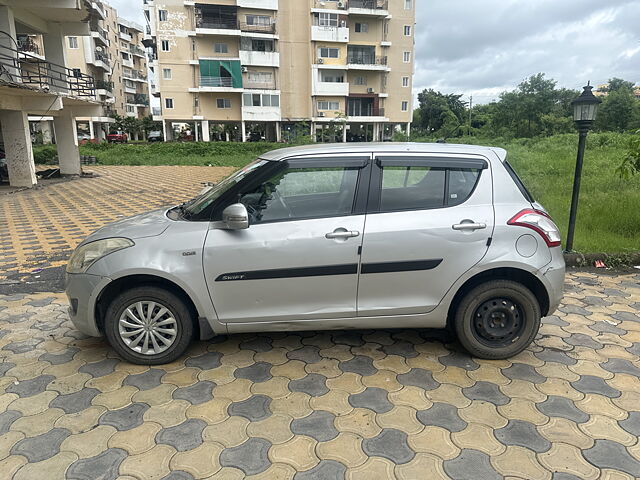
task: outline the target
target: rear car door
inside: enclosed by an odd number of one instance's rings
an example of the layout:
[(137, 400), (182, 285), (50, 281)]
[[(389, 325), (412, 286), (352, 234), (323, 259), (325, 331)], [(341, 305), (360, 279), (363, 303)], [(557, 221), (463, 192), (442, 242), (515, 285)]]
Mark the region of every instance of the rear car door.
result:
[(391, 315), (425, 313), (435, 308), (455, 281), (469, 269), (481, 260), (487, 251), (494, 224), (490, 162), (482, 157), (472, 155), (440, 156), (417, 155), (408, 153), (400, 155), (379, 155), (373, 166), (361, 260), (357, 307), (359, 316)]
[(203, 261), (206, 280), (219, 320), (229, 324), (229, 330), (233, 332), (233, 324), (261, 322), (284, 322), (356, 316), (358, 253), (361, 246), (364, 227), (366, 196), (370, 173), (370, 155), (293, 159), (269, 164), (264, 178), (239, 185), (231, 203), (242, 202), (251, 216), (249, 229), (233, 231), (210, 229), (206, 238)]

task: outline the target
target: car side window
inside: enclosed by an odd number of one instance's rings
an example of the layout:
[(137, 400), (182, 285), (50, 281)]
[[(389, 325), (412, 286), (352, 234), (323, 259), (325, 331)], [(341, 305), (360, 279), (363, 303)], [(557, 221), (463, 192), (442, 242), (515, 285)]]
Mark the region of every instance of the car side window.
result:
[(432, 167), (412, 166), (391, 166), (382, 168), (382, 183), (380, 207), (380, 211), (389, 211), (419, 209), (426, 209), (443, 207), (445, 202), (445, 169)]
[(238, 201), (246, 206), (250, 216), (250, 223), (255, 224), (268, 222), (349, 215), (352, 211), (355, 195), (359, 169), (347, 167), (303, 168), (287, 167), (249, 191), (241, 192)]
[(461, 204), (467, 200), (473, 191), (478, 180), (480, 173), (480, 169), (470, 169), (457, 168), (448, 170), (448, 175), (447, 206), (453, 206)]
[(383, 166), (382, 173), (380, 211), (384, 212), (408, 210), (441, 208), (463, 204), (469, 198), (477, 183), (481, 170), (474, 168), (452, 168), (421, 166)]

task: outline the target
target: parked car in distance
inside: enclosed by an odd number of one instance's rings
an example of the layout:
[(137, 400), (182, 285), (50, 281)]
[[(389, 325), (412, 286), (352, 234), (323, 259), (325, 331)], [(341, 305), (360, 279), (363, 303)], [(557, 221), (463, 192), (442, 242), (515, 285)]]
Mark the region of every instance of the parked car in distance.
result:
[(116, 132), (112, 132), (107, 135), (107, 141), (110, 143), (127, 143), (128, 141), (128, 136), (125, 132), (119, 131), (114, 131)]
[(91, 141), (91, 136), (87, 133), (78, 133), (77, 138), (79, 143), (80, 142), (87, 142)]
[(151, 131), (147, 136), (148, 143), (149, 142), (161, 142), (164, 140), (163, 133), (160, 131)]
[(187, 203), (125, 219), (103, 227), (83, 241), (70, 258), (66, 276), (66, 291), (70, 304), (70, 318), (78, 329), (91, 336), (105, 335), (112, 347), (124, 358), (134, 363), (159, 364), (175, 360), (197, 338), (205, 340), (217, 334), (287, 330), (401, 328), (450, 328), (473, 356), (497, 360), (516, 355), (533, 342), (543, 316), (552, 314), (561, 301), (565, 269), (558, 228), (541, 205), (537, 204), (508, 162), (505, 149), (460, 145), (395, 143), (343, 144), (285, 148), (269, 152)]

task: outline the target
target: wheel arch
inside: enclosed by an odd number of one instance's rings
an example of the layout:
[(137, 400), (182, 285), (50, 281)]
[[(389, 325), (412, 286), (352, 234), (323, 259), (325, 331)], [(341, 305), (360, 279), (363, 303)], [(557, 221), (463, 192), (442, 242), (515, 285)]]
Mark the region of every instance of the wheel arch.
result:
[(134, 287), (151, 286), (162, 288), (172, 293), (180, 298), (187, 306), (191, 312), (197, 338), (202, 338), (204, 332), (202, 327), (198, 310), (190, 295), (180, 286), (176, 283), (168, 279), (158, 276), (147, 274), (134, 274), (121, 277), (112, 281), (105, 286), (96, 299), (94, 315), (98, 329), (104, 334), (104, 327), (105, 315), (108, 307), (112, 300), (122, 292)]
[(541, 313), (543, 317), (547, 315), (549, 311), (550, 303), (549, 293), (543, 283), (534, 275), (526, 270), (510, 267), (499, 267), (486, 270), (478, 273), (466, 280), (456, 293), (450, 303), (447, 316), (447, 325), (450, 326), (457, 307), (462, 297), (472, 289), (481, 284), (489, 280), (509, 280), (517, 282), (528, 288), (536, 298), (539, 304)]

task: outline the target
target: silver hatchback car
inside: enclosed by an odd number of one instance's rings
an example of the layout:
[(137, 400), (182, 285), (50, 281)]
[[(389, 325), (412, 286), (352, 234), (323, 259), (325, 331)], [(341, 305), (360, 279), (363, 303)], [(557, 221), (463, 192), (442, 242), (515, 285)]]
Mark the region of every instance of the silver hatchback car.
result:
[(558, 228), (540, 205), (536, 203), (505, 158), (507, 152), (499, 148), (437, 144), (328, 144), (289, 148), (269, 152), (189, 202), (115, 222), (90, 235), (74, 252), (67, 267), (66, 281), (71, 320), (80, 331), (92, 336), (104, 335), (119, 354), (133, 363), (158, 364), (172, 361), (183, 354), (192, 340), (239, 332), (369, 328), (452, 328), (467, 351), (480, 358), (499, 359), (513, 356), (527, 347), (537, 334), (541, 317), (553, 313), (561, 300), (565, 269)]

